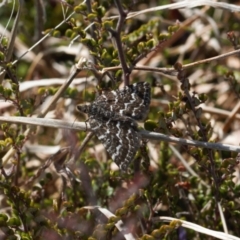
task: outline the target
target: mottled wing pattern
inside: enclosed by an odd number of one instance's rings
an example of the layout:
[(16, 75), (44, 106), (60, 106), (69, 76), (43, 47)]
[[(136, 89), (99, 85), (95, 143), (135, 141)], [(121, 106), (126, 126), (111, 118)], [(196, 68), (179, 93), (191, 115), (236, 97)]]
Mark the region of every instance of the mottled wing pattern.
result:
[(132, 85), (127, 86), (120, 90), (105, 92), (101, 95), (96, 98), (95, 102), (96, 102), (105, 109), (111, 111), (117, 112), (122, 115), (128, 116), (136, 120), (143, 120), (147, 116), (149, 108), (151, 97), (151, 89), (149, 83), (145, 82), (140, 82)]
[(110, 155), (114, 161), (119, 167), (120, 169), (125, 171), (130, 163), (133, 159), (138, 149), (139, 149), (141, 137), (136, 128), (131, 127), (122, 121), (115, 121), (110, 119), (106, 122), (101, 122), (93, 118), (90, 118), (89, 121), (92, 130), (103, 144), (106, 150)]
[(81, 106), (82, 105), (77, 106), (77, 110), (87, 113), (89, 116), (89, 122), (92, 130), (98, 138), (104, 145), (106, 149), (121, 170), (126, 170), (128, 165), (133, 159), (140, 146), (141, 137), (137, 129), (137, 124), (134, 120), (143, 120), (146, 116), (148, 112), (151, 97), (150, 86), (147, 82), (142, 82), (127, 86), (121, 90), (105, 92), (101, 95), (97, 97), (93, 104)]

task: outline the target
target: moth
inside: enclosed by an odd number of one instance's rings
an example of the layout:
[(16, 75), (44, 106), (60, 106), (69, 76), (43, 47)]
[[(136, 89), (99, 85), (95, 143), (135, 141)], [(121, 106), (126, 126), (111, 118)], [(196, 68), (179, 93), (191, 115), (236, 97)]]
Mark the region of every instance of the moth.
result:
[(100, 95), (91, 103), (87, 105), (78, 105), (76, 110), (88, 114), (88, 120), (91, 127), (91, 130), (103, 144), (111, 157), (121, 170), (125, 171), (135, 155), (140, 146), (141, 139), (141, 135), (139, 134), (137, 122), (145, 119), (148, 113), (151, 99), (151, 88), (149, 83), (145, 82), (141, 82), (126, 86), (120, 90), (105, 91)]

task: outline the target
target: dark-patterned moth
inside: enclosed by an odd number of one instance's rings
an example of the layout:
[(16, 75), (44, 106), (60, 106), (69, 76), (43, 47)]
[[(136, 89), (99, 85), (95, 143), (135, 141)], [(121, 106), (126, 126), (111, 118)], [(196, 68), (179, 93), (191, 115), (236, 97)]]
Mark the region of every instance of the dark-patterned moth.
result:
[(128, 166), (133, 159), (140, 146), (141, 137), (138, 131), (136, 120), (144, 120), (146, 117), (148, 112), (151, 99), (151, 89), (149, 83), (145, 82), (140, 82), (124, 87), (123, 89), (114, 91), (105, 91), (95, 99), (95, 101), (88, 105), (78, 105), (76, 109), (89, 115), (89, 119), (88, 120), (93, 132), (103, 144), (112, 158), (121, 170), (126, 170)]

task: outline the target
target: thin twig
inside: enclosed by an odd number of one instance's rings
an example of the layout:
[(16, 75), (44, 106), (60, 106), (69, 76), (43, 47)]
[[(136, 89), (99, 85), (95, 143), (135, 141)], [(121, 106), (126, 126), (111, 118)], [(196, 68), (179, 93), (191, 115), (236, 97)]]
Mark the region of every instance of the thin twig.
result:
[(228, 234), (228, 230), (226, 220), (224, 216), (223, 210), (220, 202), (217, 203), (219, 213), (223, 227), (225, 233)]
[[(12, 30), (7, 52), (5, 61), (8, 63), (10, 60), (12, 56), (13, 51), (16, 37), (18, 32), (17, 33), (18, 27), (18, 25), (22, 10), (23, 2), (23, 0), (19, 0), (19, 4), (17, 14), (15, 18)], [(5, 70), (3, 75), (0, 74), (0, 83), (4, 79), (6, 72)]]
[(188, 228), (198, 232), (212, 236), (215, 238), (221, 239), (224, 240), (240, 240), (240, 238), (218, 231), (215, 231), (201, 226), (197, 224), (180, 219), (164, 216), (160, 216), (162, 217), (155, 217), (152, 219), (153, 223), (166, 222), (179, 221), (182, 227)]
[[(84, 122), (74, 122), (74, 125), (72, 122), (68, 122), (60, 120), (52, 119), (35, 118), (27, 117), (4, 117), (0, 116), (0, 122), (17, 123), (18, 123), (36, 126), (40, 126), (56, 128), (72, 129), (73, 130), (91, 131), (90, 125), (88, 123)], [(154, 140), (164, 141), (169, 142), (185, 145), (189, 145), (193, 146), (200, 147), (222, 151), (240, 152), (240, 146), (231, 145), (219, 143), (215, 143), (207, 142), (192, 140), (184, 139), (171, 136), (168, 136), (160, 133), (145, 131), (147, 130), (141, 130), (139, 131), (142, 137), (147, 139)]]
[(209, 186), (206, 182), (202, 180), (200, 176), (189, 166), (189, 162), (188, 164), (183, 157), (174, 146), (171, 145), (169, 146), (171, 150), (172, 150), (174, 154), (181, 162), (187, 170), (191, 175), (197, 177), (197, 179), (199, 179), (201, 184), (208, 188), (209, 188)]
[[(218, 108), (206, 106), (205, 104), (201, 104), (200, 108), (204, 111), (202, 112), (209, 113), (220, 116), (229, 117), (231, 116), (232, 112)], [(159, 106), (159, 104), (166, 105), (164, 106), (169, 106), (170, 101), (167, 100), (153, 99), (151, 101), (151, 106)], [(240, 120), (240, 114), (236, 114), (234, 118), (235, 119)]]
[(127, 15), (123, 9), (120, 1), (119, 0), (115, 0), (115, 3), (118, 9), (119, 13), (119, 17), (117, 25), (116, 30), (112, 29), (109, 29), (115, 41), (117, 47), (119, 59), (120, 59), (121, 67), (123, 71), (124, 79), (124, 84), (125, 86), (129, 85), (129, 78), (130, 72), (126, 62), (126, 60), (122, 45), (121, 36), (121, 31), (125, 20)]
[(78, 150), (79, 157), (81, 155), (85, 147), (90, 140), (93, 136), (94, 135), (93, 132), (90, 132), (90, 134), (89, 132), (83, 141), (79, 149)]
[[(129, 12), (126, 19), (134, 18), (135, 17), (141, 14), (145, 14), (147, 13), (154, 12), (167, 9), (172, 9), (189, 8), (193, 8), (201, 6), (210, 6), (214, 8), (219, 8), (233, 12), (240, 12), (240, 6), (223, 2), (215, 2), (211, 0), (192, 0), (190, 1), (186, 0), (188, 1), (183, 1), (175, 3), (163, 5), (161, 6), (149, 8), (147, 8), (141, 11), (133, 12)], [(110, 16), (112, 17), (108, 17), (102, 18), (105, 20), (116, 19), (120, 16)]]
[(240, 152), (240, 146), (229, 145), (225, 144), (217, 143), (203, 142), (201, 141), (191, 140), (179, 138), (174, 137), (165, 135), (160, 133), (151, 132), (143, 130), (140, 131), (140, 132), (143, 138), (145, 138), (153, 140), (159, 140), (185, 145), (189, 145), (193, 146), (206, 148), (211, 149), (213, 149), (221, 151), (225, 151)]
[(238, 102), (235, 106), (233, 110), (232, 109), (231, 113), (226, 120), (223, 127), (223, 131), (226, 132), (227, 132), (231, 125), (234, 120), (234, 119), (239, 111), (240, 107), (240, 102)]
[[(95, 24), (91, 24), (90, 27), (91, 25), (90, 30), (91, 37), (94, 39), (97, 39), (95, 31), (96, 29)], [(88, 14), (92, 13), (92, 11), (91, 0), (86, 0), (86, 2), (87, 10)]]
[[(188, 64), (182, 65), (183, 70), (184, 69), (187, 69), (206, 63), (219, 60), (223, 58), (224, 58), (228, 57), (232, 55), (238, 54), (240, 53), (240, 49), (225, 53), (211, 58), (205, 59), (195, 62)], [(177, 73), (176, 69), (172, 67), (166, 68), (157, 68), (153, 67), (143, 66), (138, 65), (133, 68), (133, 70), (137, 70), (153, 72), (158, 72), (162, 73), (176, 76), (177, 74)], [(103, 73), (110, 71), (116, 71), (122, 68), (121, 66), (116, 66), (114, 67), (110, 67), (104, 68), (100, 71)]]

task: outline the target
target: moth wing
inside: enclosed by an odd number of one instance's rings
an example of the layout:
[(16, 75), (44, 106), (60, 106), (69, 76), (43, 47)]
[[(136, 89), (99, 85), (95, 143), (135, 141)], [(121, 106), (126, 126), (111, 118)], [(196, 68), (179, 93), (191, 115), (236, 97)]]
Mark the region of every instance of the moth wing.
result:
[(128, 166), (131, 162), (140, 146), (140, 142), (141, 138), (139, 133), (135, 128), (130, 126), (122, 121), (115, 121), (111, 119), (105, 122), (100, 122), (94, 119), (89, 119), (92, 130), (105, 147), (107, 152), (109, 153), (111, 157), (121, 170), (126, 170)]
[(105, 92), (104, 91), (102, 95), (98, 96), (94, 102), (108, 111), (113, 111), (118, 113), (123, 116), (127, 116), (132, 118), (136, 120), (144, 120), (148, 112), (151, 98), (151, 89), (149, 83), (143, 82), (139, 82), (128, 86), (121, 90)]

